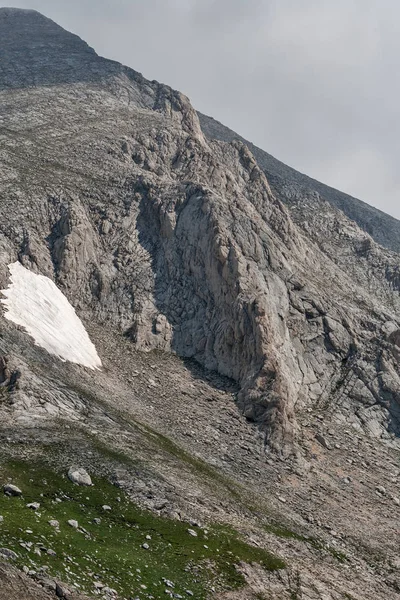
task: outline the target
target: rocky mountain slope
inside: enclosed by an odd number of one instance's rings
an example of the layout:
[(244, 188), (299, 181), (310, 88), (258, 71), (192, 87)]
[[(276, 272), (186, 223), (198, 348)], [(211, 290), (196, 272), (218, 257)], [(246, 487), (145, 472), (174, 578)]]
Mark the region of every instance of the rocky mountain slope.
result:
[(228, 142), (239, 139), (248, 146), (266, 175), (276, 195), (284, 202), (290, 201), (293, 197), (312, 194), (326, 201), (343, 212), (350, 219), (356, 222), (360, 228), (367, 232), (377, 242), (381, 245), (396, 252), (400, 252), (400, 222), (393, 217), (359, 200), (307, 176), (286, 165), (269, 154), (256, 146), (214, 119), (199, 112), (198, 114), (202, 129), (206, 136), (212, 139)]
[[(179, 92), (99, 56), (83, 42), (34, 10), (0, 9), (0, 191), (0, 290), (10, 286), (10, 265), (18, 261), (33, 273), (46, 276), (58, 286), (82, 319), (102, 361), (103, 369), (95, 372), (60, 360), (39, 347), (14, 323), (0, 316), (0, 389), (2, 477), (17, 482), (30, 503), (47, 498), (42, 514), (21, 528), (9, 518), (13, 510), (24, 523), (26, 504), (0, 503), (0, 540), (30, 576), (43, 579), (43, 567), (76, 589), (105, 597), (138, 597), (182, 597), (195, 586), (195, 597), (341, 599), (396, 598), (400, 589), (396, 521), (399, 509), (400, 380), (398, 366), (400, 340), (400, 261), (394, 236), (391, 250), (377, 244), (385, 241), (383, 231), (367, 233), (368, 209), (358, 206), (359, 217), (332, 206), (309, 187), (269, 177), (263, 160), (239, 139), (225, 141)], [(125, 538), (131, 553), (128, 567), (123, 544), (117, 557), (103, 554), (91, 571), (86, 568), (77, 537), (70, 540), (70, 554), (63, 560), (48, 555), (49, 533), (43, 525), (51, 512), (65, 521), (77, 502), (83, 511), (81, 535), (100, 543), (88, 517), (98, 520), (99, 498), (76, 497), (74, 487), (64, 488), (63, 477), (71, 464), (79, 464), (99, 477), (94, 487), (110, 501), (115, 520), (108, 525), (121, 536), (119, 518), (135, 531)], [(126, 516), (107, 486), (110, 480), (147, 515), (145, 520)], [(129, 579), (133, 566), (144, 563), (136, 529), (152, 554), (146, 583)], [(27, 479), (26, 463), (34, 465), (39, 481), (53, 482), (47, 492)], [(46, 538), (45, 551), (28, 539), (31, 534)], [(193, 554), (193, 560), (182, 566), (180, 552)], [(147, 544), (145, 535), (157, 535), (158, 545)], [(56, 508), (57, 498), (65, 500), (65, 513)], [(174, 522), (184, 524), (178, 532), (169, 530)], [(190, 546), (190, 537), (202, 540), (201, 546)], [(177, 587), (165, 585), (173, 572)], [(67, 551), (59, 544), (56, 557)], [(203, 538), (211, 530), (212, 544)]]

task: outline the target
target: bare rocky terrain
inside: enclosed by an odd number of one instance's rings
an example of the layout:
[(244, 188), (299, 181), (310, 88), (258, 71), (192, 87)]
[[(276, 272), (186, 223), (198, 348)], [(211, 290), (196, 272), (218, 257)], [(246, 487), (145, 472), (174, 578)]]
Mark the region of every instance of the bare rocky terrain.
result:
[(359, 200), (311, 178), (286, 165), (269, 154), (256, 146), (211, 117), (198, 113), (202, 129), (207, 137), (226, 142), (231, 142), (238, 139), (247, 145), (255, 157), (259, 165), (265, 173), (269, 182), (278, 198), (290, 205), (293, 198), (312, 195), (319, 203), (318, 209), (324, 201), (341, 211), (381, 245), (397, 252), (400, 252), (400, 225), (397, 219)]
[[(102, 360), (103, 370), (95, 371), (64, 362), (37, 346), (23, 330), (0, 315), (0, 477), (28, 487), (23, 463), (64, 475), (73, 464), (100, 478), (93, 488), (113, 497), (106, 481), (152, 518), (194, 531), (179, 542), (184, 551), (191, 535), (209, 553), (181, 572), (173, 562), (177, 578), (189, 573), (198, 587), (197, 598), (336, 600), (396, 599), (400, 594), (400, 564), (398, 554), (400, 495), (399, 435), (400, 431), (400, 291), (399, 222), (356, 201), (336, 202), (341, 193), (297, 179), (287, 167), (277, 171), (238, 136), (195, 111), (185, 96), (128, 68), (97, 56), (85, 43), (36, 12), (0, 8), (0, 290), (8, 288), (10, 264), (17, 260), (30, 270), (53, 280), (78, 312)], [(72, 597), (82, 591), (94, 598), (157, 598), (190, 596), (186, 588), (168, 587), (170, 574), (153, 566), (152, 577), (126, 594), (126, 583), (117, 580), (115, 594), (106, 556), (97, 566), (110, 581), (99, 582), (94, 571), (83, 575), (79, 543), (72, 537), (67, 556), (81, 566), (74, 573), (28, 540), (41, 519), (21, 528), (14, 541), (7, 532), (7, 498), (0, 506), (0, 545), (17, 553), (0, 568), (0, 598)], [(239, 579), (219, 573), (215, 553), (224, 547), (216, 529), (212, 549), (204, 531), (218, 525), (236, 532), (245, 545), (229, 560)], [(64, 493), (90, 513), (99, 499)], [(248, 559), (250, 549), (274, 554), (268, 567), (261, 557)], [(81, 532), (88, 543), (101, 541), (86, 523)], [(132, 545), (131, 570), (142, 560)], [(25, 494), (40, 504), (38, 488)], [(113, 516), (119, 516), (118, 502), (110, 499)], [(198, 568), (210, 569), (204, 586)], [(65, 484), (55, 478), (54, 493)], [(148, 531), (159, 531), (155, 520)], [(17, 505), (23, 520), (25, 505)]]

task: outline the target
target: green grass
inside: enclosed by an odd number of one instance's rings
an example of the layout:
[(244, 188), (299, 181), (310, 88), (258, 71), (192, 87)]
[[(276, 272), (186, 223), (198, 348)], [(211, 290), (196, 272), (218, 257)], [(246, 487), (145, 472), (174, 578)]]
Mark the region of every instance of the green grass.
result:
[[(234, 566), (239, 562), (258, 563), (268, 570), (285, 568), (284, 562), (268, 552), (245, 543), (234, 530), (216, 525), (206, 530), (195, 528), (198, 537), (192, 537), (188, 532), (189, 524), (160, 517), (137, 507), (117, 488), (104, 479), (94, 478), (94, 487), (80, 487), (71, 483), (64, 474), (58, 473), (41, 464), (27, 464), (20, 461), (0, 466), (0, 483), (13, 482), (23, 490), (23, 498), (10, 498), (0, 493), (0, 513), (5, 519), (0, 525), (0, 547), (9, 548), (18, 554), (17, 565), (36, 570), (45, 565), (49, 566), (49, 574), (68, 583), (79, 585), (81, 589), (89, 593), (94, 591), (93, 582), (98, 581), (117, 590), (121, 597), (166, 598), (164, 577), (174, 583), (174, 592), (188, 598), (185, 590), (191, 590), (197, 600), (206, 599), (211, 586), (221, 589), (237, 589), (244, 585), (244, 580)], [(26, 507), (28, 502), (40, 502), (40, 508), (37, 512)], [(75, 530), (66, 523), (71, 519), (77, 520), (81, 529)], [(51, 518), (60, 522), (59, 532), (47, 523)], [(112, 512), (105, 512), (101, 507), (106, 504), (112, 507)], [(51, 556), (44, 549), (56, 551), (56, 556)], [(149, 550), (142, 549), (143, 543), (149, 544)], [(95, 518), (101, 518), (101, 524), (93, 523)]]

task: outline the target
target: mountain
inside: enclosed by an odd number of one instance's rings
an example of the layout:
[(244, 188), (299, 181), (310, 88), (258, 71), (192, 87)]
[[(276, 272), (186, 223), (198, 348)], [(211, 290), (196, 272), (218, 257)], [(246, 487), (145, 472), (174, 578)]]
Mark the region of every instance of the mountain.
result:
[(206, 136), (212, 139), (228, 142), (239, 139), (248, 146), (260, 166), (263, 170), (275, 193), (284, 203), (291, 203), (292, 199), (302, 195), (311, 193), (318, 194), (321, 198), (340, 210), (350, 219), (357, 223), (359, 227), (365, 231), (380, 245), (396, 252), (400, 252), (400, 221), (389, 215), (361, 201), (311, 178), (284, 164), (211, 117), (198, 113), (202, 129)]
[[(3, 294), (0, 322), (0, 483), (17, 485), (0, 498), (0, 554), (26, 573), (19, 575), (6, 564), (0, 571), (8, 599), (16, 576), (28, 589), (38, 579), (47, 593), (67, 598), (81, 592), (106, 598), (160, 597), (232, 598), (395, 599), (400, 588), (397, 532), (394, 521), (399, 513), (400, 347), (400, 262), (395, 235), (386, 243), (399, 224), (385, 215), (371, 231), (369, 208), (348, 200), (341, 206), (331, 198), (343, 196), (294, 172), (194, 110), (186, 96), (119, 64), (100, 57), (85, 43), (35, 11), (0, 9), (0, 288)], [(94, 486), (74, 486), (72, 472), (93, 480)]]

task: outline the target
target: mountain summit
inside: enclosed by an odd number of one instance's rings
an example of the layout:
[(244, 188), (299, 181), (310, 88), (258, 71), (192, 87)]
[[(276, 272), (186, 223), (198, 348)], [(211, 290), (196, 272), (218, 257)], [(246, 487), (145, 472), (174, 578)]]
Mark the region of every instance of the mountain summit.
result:
[[(16, 522), (14, 530), (8, 495), (0, 505), (0, 515), (7, 511), (0, 541), (20, 567), (32, 563), (29, 573), (41, 581), (43, 564), (78, 590), (115, 597), (161, 598), (169, 591), (179, 597), (250, 599), (262, 598), (333, 600), (395, 599), (400, 588), (397, 539), (392, 516), (399, 511), (400, 389), (400, 261), (396, 239), (385, 234), (387, 222), (395, 233), (400, 224), (386, 216), (371, 230), (370, 208), (351, 200), (341, 206), (340, 193), (304, 178), (207, 117), (198, 114), (183, 94), (97, 54), (84, 42), (36, 12), (0, 8), (0, 289), (23, 321), (0, 316), (0, 448), (5, 477), (29, 489), (31, 509), (42, 496), (46, 527), (62, 531), (64, 537), (50, 535), (38, 516), (26, 526), (37, 535), (37, 553)], [(96, 476), (95, 489), (81, 494), (58, 473), (86, 471)], [(72, 319), (84, 346), (62, 331), (65, 313)], [(26, 517), (25, 503), (12, 505), (18, 521)], [(110, 480), (122, 490), (118, 501), (109, 488)], [(75, 575), (61, 557), (66, 554), (77, 568)], [(90, 361), (75, 359), (82, 346)], [(22, 303), (18, 289), (36, 301)], [(92, 541), (101, 552), (92, 566), (93, 555)], [(48, 492), (39, 490), (42, 481), (49, 482)], [(5, 569), (5, 582), (16, 573)]]
[(68, 32), (48, 18), (33, 10), (6, 8), (0, 8), (0, 33), (2, 54), (0, 76), (0, 89), (28, 87), (42, 85), (69, 83), (98, 78), (107, 61), (100, 59), (90, 47), (78, 37)]

